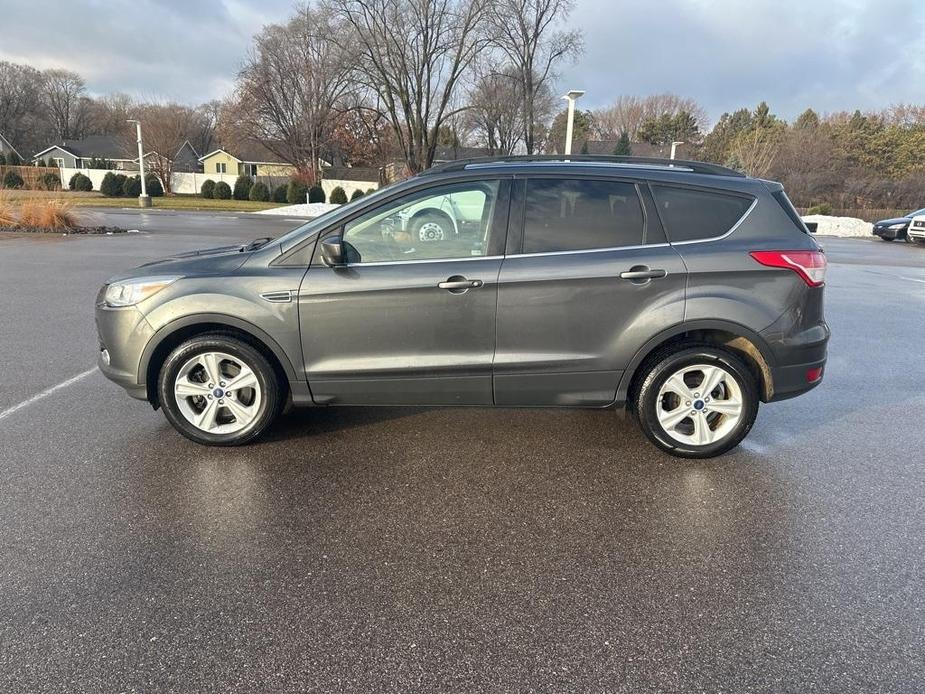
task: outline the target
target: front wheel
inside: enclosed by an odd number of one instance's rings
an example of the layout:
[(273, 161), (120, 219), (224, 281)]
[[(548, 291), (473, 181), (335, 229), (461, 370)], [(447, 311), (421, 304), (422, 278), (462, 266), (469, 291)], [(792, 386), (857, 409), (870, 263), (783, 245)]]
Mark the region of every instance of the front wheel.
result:
[(695, 346), (661, 354), (654, 358), (635, 399), (636, 414), (644, 433), (659, 448), (673, 455), (688, 458), (709, 458), (723, 454), (738, 445), (751, 429), (757, 415), (759, 398), (757, 380), (738, 356), (724, 349), (711, 346)]
[(415, 219), (412, 226), (412, 235), (419, 241), (424, 243), (444, 241), (450, 239), (453, 230), (451, 220), (441, 213), (424, 213)]
[(231, 446), (244, 444), (256, 438), (267, 429), (279, 413), (283, 399), (282, 388), (273, 368), (265, 356), (251, 345), (230, 335), (218, 333), (193, 338), (174, 349), (161, 368), (158, 383), (159, 399), (166, 417), (178, 432), (195, 442), (206, 445)]

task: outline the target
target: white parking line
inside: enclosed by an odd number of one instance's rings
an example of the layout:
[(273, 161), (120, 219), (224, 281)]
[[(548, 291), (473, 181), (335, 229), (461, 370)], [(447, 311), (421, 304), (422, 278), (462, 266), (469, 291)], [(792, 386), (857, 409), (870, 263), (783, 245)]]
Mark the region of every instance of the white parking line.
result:
[(46, 397), (83, 379), (97, 371), (96, 366), (47, 389), (7, 409), (0, 412), (0, 420), (1, 420), (30, 405)]
[(921, 279), (902, 276), (900, 276), (900, 278), (905, 280), (917, 282), (921, 283), (925, 283), (925, 279)]

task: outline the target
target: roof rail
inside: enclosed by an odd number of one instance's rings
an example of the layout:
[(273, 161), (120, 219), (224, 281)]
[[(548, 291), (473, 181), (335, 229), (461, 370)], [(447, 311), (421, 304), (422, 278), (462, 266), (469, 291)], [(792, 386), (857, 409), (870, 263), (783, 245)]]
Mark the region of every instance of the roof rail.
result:
[(742, 173), (727, 167), (705, 162), (661, 158), (608, 155), (516, 155), (493, 157), (482, 157), (456, 160), (435, 165), (418, 175), (425, 175), (464, 170), (472, 165), (515, 163), (544, 163), (548, 162), (605, 163), (623, 164), (641, 166), (649, 165), (654, 166), (684, 169), (695, 173), (724, 176), (745, 177)]

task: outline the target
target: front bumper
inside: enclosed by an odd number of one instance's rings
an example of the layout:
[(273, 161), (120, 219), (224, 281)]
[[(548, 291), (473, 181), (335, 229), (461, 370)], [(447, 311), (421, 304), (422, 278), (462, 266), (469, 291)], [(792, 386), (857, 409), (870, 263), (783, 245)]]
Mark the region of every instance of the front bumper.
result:
[(98, 357), (98, 366), (105, 376), (125, 389), (132, 397), (143, 400), (148, 399), (144, 375), (140, 373), (140, 365), (143, 352), (154, 332), (142, 313), (136, 307), (111, 308), (98, 301), (96, 308), (96, 323), (100, 349)]
[(879, 227), (875, 226), (872, 233), (880, 238), (895, 239), (903, 238), (906, 234), (906, 227), (898, 229), (892, 229), (888, 227)]
[(910, 226), (907, 231), (907, 235), (911, 238), (920, 239), (925, 240), (925, 227), (916, 227)]

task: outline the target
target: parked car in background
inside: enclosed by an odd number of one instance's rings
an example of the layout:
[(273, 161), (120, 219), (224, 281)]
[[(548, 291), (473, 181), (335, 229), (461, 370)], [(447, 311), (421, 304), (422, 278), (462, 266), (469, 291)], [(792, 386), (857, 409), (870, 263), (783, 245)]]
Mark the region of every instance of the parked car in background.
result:
[(891, 241), (899, 239), (904, 239), (908, 241), (907, 232), (909, 225), (914, 217), (925, 215), (925, 209), (921, 209), (909, 213), (905, 216), (897, 218), (882, 220), (875, 222), (872, 233), (885, 241)]
[(829, 329), (822, 314), (826, 259), (779, 185), (706, 163), (633, 158), (572, 156), (453, 161), (348, 204), (277, 239), (173, 257), (114, 277), (100, 290), (96, 310), (102, 372), (134, 396), (161, 408), (178, 432), (198, 443), (224, 446), (248, 443), (266, 430), (285, 405), (371, 405), (628, 408), (654, 445), (678, 457), (714, 457), (736, 446), (752, 428), (760, 403), (782, 401), (809, 391), (823, 380)]
[(923, 214), (917, 214), (912, 219), (907, 230), (906, 241), (918, 243), (925, 243), (925, 211), (921, 211)]

